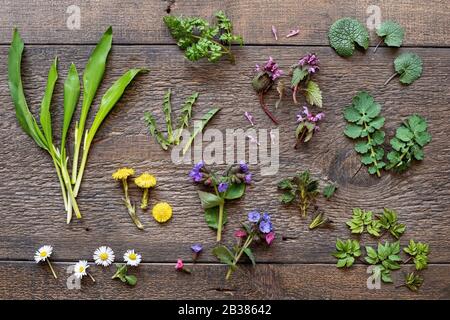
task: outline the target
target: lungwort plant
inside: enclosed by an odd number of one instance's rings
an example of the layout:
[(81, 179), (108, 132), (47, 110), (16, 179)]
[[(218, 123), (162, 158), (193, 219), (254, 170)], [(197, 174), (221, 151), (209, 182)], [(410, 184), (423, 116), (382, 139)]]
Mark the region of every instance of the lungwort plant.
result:
[[(104, 74), (107, 56), (111, 48), (112, 40), (112, 30), (110, 27), (104, 34), (92, 53), (83, 73), (83, 93), (81, 115), (75, 129), (74, 155), (71, 176), (69, 172), (66, 142), (72, 118), (80, 96), (80, 81), (75, 65), (71, 64), (64, 86), (64, 117), (59, 148), (53, 140), (52, 119), (50, 110), (54, 88), (58, 77), (57, 58), (53, 60), (49, 70), (46, 88), (41, 104), (39, 122), (33, 115), (28, 107), (24, 93), (21, 76), (21, 61), (24, 48), (24, 43), (19, 33), (15, 28), (8, 58), (8, 75), (10, 91), (15, 108), (18, 121), (23, 130), (35, 141), (37, 145), (48, 152), (52, 159), (58, 177), (67, 214), (67, 224), (71, 221), (73, 210), (78, 218), (82, 218), (76, 200), (80, 187), (90, 148), (96, 133), (108, 114), (114, 107), (130, 83), (144, 69), (130, 69), (117, 80), (106, 92), (103, 96), (91, 127), (85, 133), (85, 127), (88, 114), (91, 105)], [(78, 161), (80, 150), (83, 152), (80, 166), (78, 170)]]

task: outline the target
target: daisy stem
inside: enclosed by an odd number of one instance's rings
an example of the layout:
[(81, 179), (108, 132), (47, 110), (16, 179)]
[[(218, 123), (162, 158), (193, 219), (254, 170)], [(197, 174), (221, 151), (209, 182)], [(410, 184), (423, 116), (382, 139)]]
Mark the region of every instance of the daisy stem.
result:
[(48, 264), (55, 279), (57, 279), (57, 276), (55, 272), (49, 259), (47, 258), (46, 260)]
[(91, 280), (95, 283), (96, 282), (95, 278), (89, 273), (86, 274), (91, 278)]

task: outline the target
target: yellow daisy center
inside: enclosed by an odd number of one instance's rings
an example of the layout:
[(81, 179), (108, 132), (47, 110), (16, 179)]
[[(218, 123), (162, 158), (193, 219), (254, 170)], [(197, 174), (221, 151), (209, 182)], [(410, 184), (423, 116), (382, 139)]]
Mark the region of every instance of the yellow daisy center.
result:
[(108, 255), (106, 252), (104, 252), (100, 254), (99, 257), (102, 261), (103, 261), (107, 260), (109, 256)]
[(46, 257), (47, 256), (47, 252), (45, 251), (41, 251), (40, 254), (41, 257)]
[(83, 266), (79, 266), (79, 272), (81, 273), (85, 271), (85, 268)]
[(130, 253), (129, 255), (129, 259), (132, 260), (136, 260), (137, 256), (135, 253)]

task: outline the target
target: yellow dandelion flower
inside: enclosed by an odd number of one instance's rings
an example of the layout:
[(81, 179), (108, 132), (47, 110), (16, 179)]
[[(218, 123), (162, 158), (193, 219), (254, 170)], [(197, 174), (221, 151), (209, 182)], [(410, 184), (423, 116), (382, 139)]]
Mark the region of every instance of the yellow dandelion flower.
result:
[(151, 188), (155, 186), (157, 181), (155, 177), (152, 175), (146, 172), (145, 172), (135, 179), (135, 183), (138, 187), (143, 188)]
[(139, 187), (143, 189), (143, 194), (141, 202), (141, 209), (147, 209), (148, 205), (148, 201), (149, 195), (148, 197), (149, 192), (149, 188), (153, 188), (156, 184), (156, 178), (152, 175), (146, 172), (145, 172), (135, 179), (135, 184)]
[(120, 180), (127, 179), (127, 178), (135, 173), (134, 169), (125, 167), (119, 169), (115, 172), (112, 175), (113, 179), (118, 180)]
[(155, 220), (161, 223), (163, 223), (169, 220), (172, 216), (172, 208), (169, 203), (164, 202), (160, 202), (155, 205), (152, 210), (152, 214)]

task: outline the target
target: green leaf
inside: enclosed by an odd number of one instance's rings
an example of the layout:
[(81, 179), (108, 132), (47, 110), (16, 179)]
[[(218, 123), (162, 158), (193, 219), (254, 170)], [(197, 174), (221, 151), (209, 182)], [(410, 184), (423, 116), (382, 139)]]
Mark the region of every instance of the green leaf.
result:
[(68, 72), (67, 78), (64, 83), (64, 116), (62, 132), (61, 141), (61, 153), (65, 148), (66, 138), (72, 119), (75, 110), (79, 99), (80, 93), (80, 82), (78, 73), (74, 63), (72, 63)]
[(323, 194), (326, 199), (330, 199), (334, 194), (337, 188), (338, 187), (334, 184), (330, 184), (326, 186), (325, 186), (323, 190)]
[[(218, 224), (219, 218), (219, 206), (218, 206), (206, 209), (205, 210), (205, 218), (207, 225), (211, 228), (215, 230), (219, 229), (218, 228), (219, 222)], [(224, 208), (223, 215), (222, 225), (225, 225), (227, 222), (227, 215), (226, 208)]]
[(336, 265), (339, 269), (340, 268), (346, 267), (347, 263), (347, 259), (345, 258), (343, 259), (338, 259), (338, 261)]
[(400, 55), (394, 60), (395, 71), (400, 75), (400, 82), (404, 84), (412, 84), (415, 80), (419, 79), (422, 73), (422, 59), (417, 55), (413, 53), (408, 52)]
[(192, 110), (193, 106), (197, 100), (199, 94), (198, 92), (194, 92), (189, 98), (187, 98), (181, 110), (181, 113), (179, 121), (177, 127), (177, 131), (174, 139), (175, 143), (175, 144), (179, 144), (182, 132), (183, 129), (188, 127), (189, 123), (190, 118), (191, 120)]
[(369, 35), (367, 29), (358, 21), (352, 18), (342, 18), (333, 23), (333, 24), (330, 28), (328, 35), (331, 47), (333, 47), (340, 56), (348, 57), (352, 55), (355, 49), (355, 43), (361, 47), (367, 49), (369, 45)]
[(403, 41), (404, 35), (404, 29), (397, 22), (391, 21), (384, 21), (384, 22), (380, 24), (376, 31), (377, 35), (383, 38), (384, 38), (384, 40), (385, 44), (391, 47), (400, 47)]
[[(46, 140), (49, 147), (53, 145), (52, 130), (52, 125), (50, 109), (55, 84), (58, 77), (57, 64), (57, 58), (55, 58), (52, 64), (48, 73), (47, 83), (44, 96), (42, 100), (40, 112), (40, 121), (43, 132)], [(52, 148), (50, 151), (53, 152)]]
[(292, 180), (288, 178), (281, 180), (278, 184), (278, 188), (284, 190), (290, 190), (294, 188), (293, 183), (292, 185)]
[(361, 119), (361, 115), (358, 110), (353, 107), (354, 106), (349, 106), (344, 109), (344, 118), (349, 122), (356, 122)]
[(137, 282), (137, 280), (136, 276), (132, 275), (126, 275), (124, 276), (127, 283), (128, 284), (131, 286), (135, 286)]
[(348, 124), (345, 129), (344, 134), (350, 138), (355, 139), (360, 137), (362, 133), (363, 128), (360, 126), (353, 124)]
[(419, 275), (418, 275), (413, 272), (409, 273), (405, 276), (405, 284), (409, 290), (410, 289), (412, 291), (417, 292), (423, 283), (424, 279)]
[(308, 74), (308, 70), (299, 67), (295, 67), (293, 70), (291, 82), (291, 86), (294, 87), (296, 87), (299, 83), (305, 79)]
[(294, 192), (292, 191), (286, 191), (288, 192), (284, 192), (280, 198), (280, 201), (285, 204), (286, 204), (290, 203), (295, 200), (295, 196), (296, 196)]
[(149, 128), (150, 134), (155, 138), (162, 148), (163, 150), (167, 150), (169, 145), (169, 143), (163, 135), (158, 129), (156, 123), (156, 121), (153, 116), (150, 112), (145, 112), (144, 115), (144, 119), (146, 122)]
[(222, 245), (221, 246), (215, 247), (212, 251), (212, 252), (221, 262), (230, 266), (233, 265), (234, 260), (234, 256), (230, 250), (226, 247)]
[(257, 265), (256, 264), (255, 257), (251, 249), (247, 247), (243, 251), (251, 261), (253, 266)]
[(366, 246), (366, 251), (368, 256), (373, 259), (377, 259), (378, 256), (377, 253), (372, 247)]
[(399, 127), (396, 132), (396, 138), (402, 141), (407, 142), (408, 142), (413, 139), (414, 136), (412, 132), (407, 128), (402, 126), (403, 127)]
[(8, 82), (11, 96), (15, 107), (16, 117), (21, 127), (29, 136), (33, 138), (37, 145), (45, 150), (49, 150), (49, 147), (43, 133), (39, 127), (36, 120), (30, 111), (27, 104), (23, 89), (23, 86), (21, 76), (21, 62), (24, 44), (17, 29), (14, 29), (12, 42), (8, 54)]
[(246, 185), (245, 183), (241, 183), (237, 184), (238, 183), (232, 183), (234, 184), (230, 184), (226, 192), (225, 193), (224, 198), (228, 200), (232, 200), (241, 198), (244, 194), (245, 193)]
[(311, 81), (308, 81), (307, 86), (305, 90), (305, 94), (306, 100), (311, 106), (317, 106), (321, 108), (322, 106), (322, 93), (317, 83), (313, 81), (309, 80)]
[(172, 144), (174, 140), (173, 133), (173, 131), (171, 119), (171, 111), (172, 113), (171, 106), (171, 90), (169, 89), (164, 96), (162, 110), (164, 114), (166, 124), (167, 132), (167, 140), (169, 144)]
[(201, 124), (195, 128), (191, 136), (182, 151), (183, 155), (185, 154), (190, 147), (194, 140), (197, 135), (201, 132), (202, 132), (208, 123), (220, 109), (216, 108), (213, 108), (203, 115), (201, 119)]
[(198, 191), (198, 194), (203, 208), (206, 209), (212, 208), (221, 205), (219, 204), (223, 204), (223, 199), (220, 197), (212, 193), (202, 191)]
[(368, 152), (370, 150), (371, 146), (371, 145), (364, 141), (361, 141), (355, 144), (355, 150), (359, 153), (364, 154)]

